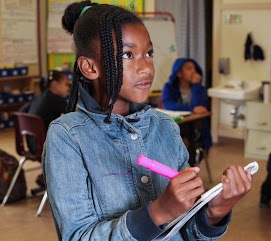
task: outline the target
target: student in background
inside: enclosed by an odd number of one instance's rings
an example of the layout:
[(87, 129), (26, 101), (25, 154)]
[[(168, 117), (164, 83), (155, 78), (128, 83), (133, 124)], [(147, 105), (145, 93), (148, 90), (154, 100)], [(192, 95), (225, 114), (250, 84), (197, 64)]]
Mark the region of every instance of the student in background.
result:
[[(208, 101), (207, 90), (202, 84), (202, 77), (203, 73), (201, 68), (195, 60), (187, 58), (178, 58), (173, 65), (172, 72), (167, 83), (165, 85), (163, 89), (162, 96), (162, 100), (164, 108), (168, 110), (179, 111), (190, 111), (194, 113), (204, 113), (208, 112), (207, 105)], [(198, 129), (192, 130), (189, 124), (181, 125), (181, 135), (183, 138), (184, 142), (188, 149), (190, 148), (190, 142), (191, 138), (197, 138), (200, 140), (193, 140), (196, 142), (198, 141), (201, 147), (208, 151), (212, 144), (210, 132), (209, 121), (204, 119)], [(194, 156), (193, 150), (190, 150), (191, 157)], [(191, 133), (193, 131), (196, 133)]]
[(41, 116), (44, 122), (46, 128), (47, 130), (51, 121), (57, 118), (66, 111), (66, 104), (67, 106), (66, 97), (68, 96), (70, 87), (69, 81), (67, 77), (64, 72), (55, 70), (48, 71), (48, 77), (46, 81), (42, 79), (40, 84), (41, 94), (35, 97), (28, 105), (23, 107), (20, 111), (35, 114)]
[[(125, 9), (112, 5), (92, 3), (88, 0), (71, 4), (66, 9), (62, 18), (64, 29), (73, 35), (76, 52), (73, 82), (67, 113), (51, 123), (44, 148), (43, 169), (45, 175), (49, 200), (58, 233), (59, 240), (118, 240), (136, 240), (145, 241), (150, 240), (163, 231), (164, 225), (188, 210), (204, 191), (202, 181), (197, 175), (199, 167), (190, 168), (188, 164), (188, 153), (181, 139), (178, 126), (169, 116), (152, 109), (143, 103), (148, 97), (154, 76), (153, 53), (153, 46), (148, 32), (140, 18)], [(175, 241), (190, 240), (213, 240), (221, 236), (226, 232), (231, 210), (235, 203), (251, 189), (251, 174), (246, 174), (242, 166), (231, 166), (222, 175), (223, 191), (196, 214), (171, 240)], [(177, 170), (183, 170), (179, 175), (171, 180), (149, 171), (137, 165), (136, 161), (140, 154), (159, 161)]]
[[(49, 125), (53, 120), (57, 118), (66, 111), (66, 104), (67, 106), (66, 97), (68, 96), (70, 87), (69, 81), (67, 77), (64, 72), (55, 70), (53, 70), (48, 72), (48, 76), (47, 80), (42, 79), (40, 83), (41, 94), (37, 96), (29, 103), (28, 103), (21, 108), (20, 111), (23, 112), (34, 114), (39, 116), (43, 119), (46, 130), (48, 129)], [(27, 140), (28, 147), (30, 151), (34, 152), (35, 148), (35, 139), (28, 135)], [(36, 182), (41, 186), (44, 187), (44, 183), (42, 175), (40, 175), (36, 178)]]

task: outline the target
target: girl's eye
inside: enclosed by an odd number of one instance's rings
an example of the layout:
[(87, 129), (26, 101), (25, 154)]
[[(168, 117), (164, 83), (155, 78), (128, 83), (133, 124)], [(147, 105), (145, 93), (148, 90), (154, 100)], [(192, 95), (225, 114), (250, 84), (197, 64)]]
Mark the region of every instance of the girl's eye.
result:
[(147, 52), (146, 56), (149, 57), (153, 57), (154, 53), (153, 50), (151, 50)]
[(131, 52), (125, 52), (127, 53), (123, 53), (122, 58), (127, 59), (131, 59), (133, 57)]

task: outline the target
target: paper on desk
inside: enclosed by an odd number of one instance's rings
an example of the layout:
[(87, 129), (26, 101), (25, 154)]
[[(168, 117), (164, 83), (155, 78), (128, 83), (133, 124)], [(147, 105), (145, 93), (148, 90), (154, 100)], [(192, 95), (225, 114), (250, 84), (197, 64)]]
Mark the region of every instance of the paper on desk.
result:
[(159, 111), (168, 115), (174, 118), (175, 117), (180, 117), (189, 115), (192, 113), (189, 111), (176, 111), (168, 110), (157, 108), (154, 109), (158, 111)]

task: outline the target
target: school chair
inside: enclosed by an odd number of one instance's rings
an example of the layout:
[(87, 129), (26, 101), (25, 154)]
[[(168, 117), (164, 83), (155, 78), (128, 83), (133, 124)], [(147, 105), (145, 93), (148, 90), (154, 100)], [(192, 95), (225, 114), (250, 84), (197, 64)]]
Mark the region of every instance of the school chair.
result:
[[(15, 112), (13, 115), (15, 134), (16, 151), (18, 155), (22, 156), (22, 158), (19, 162), (18, 168), (17, 168), (7, 192), (2, 202), (1, 206), (5, 205), (16, 182), (19, 174), (26, 160), (36, 161), (41, 163), (41, 158), (43, 149), (43, 145), (45, 141), (46, 135), (46, 130), (42, 118), (39, 116), (27, 113)], [(33, 138), (35, 145), (35, 149), (30, 151), (26, 141), (27, 136)], [(36, 193), (33, 190), (32, 193)]]
[(203, 148), (201, 147), (197, 147), (195, 151), (196, 152), (195, 157), (195, 165), (199, 165), (201, 161), (203, 161), (204, 160), (206, 167), (207, 172), (209, 180), (210, 183), (214, 182), (212, 181), (212, 177), (211, 173), (208, 159), (208, 155), (207, 151)]
[(36, 216), (37, 217), (39, 217), (47, 200), (48, 197), (47, 192), (46, 190), (43, 196), (42, 200), (37, 211)]
[[(185, 124), (186, 138), (188, 138), (189, 142), (188, 150), (189, 152), (189, 162), (190, 166), (199, 166), (202, 161), (206, 162), (205, 163), (206, 168), (208, 177), (209, 178), (209, 182), (212, 183), (212, 179), (211, 170), (209, 164), (208, 155), (208, 151), (207, 149), (203, 147), (203, 144), (201, 140), (202, 136), (202, 126), (204, 118), (202, 119), (194, 120), (186, 122)], [(182, 121), (180, 125), (181, 130), (185, 126), (181, 124), (182, 123)], [(187, 130), (189, 130), (188, 132), (187, 134)], [(181, 131), (181, 135), (182, 135), (182, 131)]]

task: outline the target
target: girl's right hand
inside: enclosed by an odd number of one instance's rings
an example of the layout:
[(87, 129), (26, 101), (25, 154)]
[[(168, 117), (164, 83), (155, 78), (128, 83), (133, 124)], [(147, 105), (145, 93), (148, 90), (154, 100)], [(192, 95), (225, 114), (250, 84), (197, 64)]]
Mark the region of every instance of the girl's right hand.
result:
[(201, 75), (197, 74), (199, 73), (195, 73), (192, 75), (191, 82), (192, 83), (201, 83), (202, 79)]
[(192, 207), (195, 202), (200, 195), (204, 193), (203, 183), (200, 177), (197, 177), (197, 173), (201, 170), (197, 167), (192, 167), (190, 168), (186, 168), (177, 176), (171, 179), (167, 187), (161, 195), (151, 204), (150, 209), (150, 214), (155, 224), (158, 226), (162, 225), (173, 220)]

